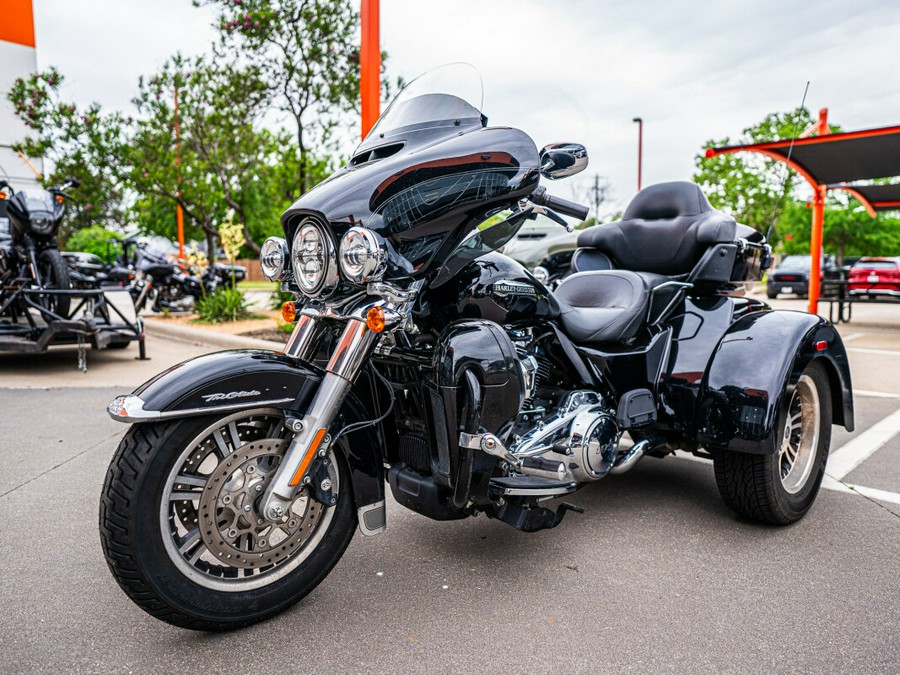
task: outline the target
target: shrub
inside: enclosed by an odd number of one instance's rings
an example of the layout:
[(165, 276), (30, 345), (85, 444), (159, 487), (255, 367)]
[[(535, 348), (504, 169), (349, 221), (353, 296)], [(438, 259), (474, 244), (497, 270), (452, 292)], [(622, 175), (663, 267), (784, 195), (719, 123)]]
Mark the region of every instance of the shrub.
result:
[(207, 323), (218, 323), (243, 320), (254, 317), (246, 305), (244, 293), (234, 288), (222, 287), (212, 294), (198, 299), (195, 308), (198, 315), (197, 321)]
[(75, 232), (68, 240), (65, 247), (67, 251), (80, 251), (94, 254), (105, 260), (107, 252), (107, 241), (110, 239), (120, 239), (121, 235), (105, 228), (99, 225), (91, 225), (90, 227), (84, 228)]
[(270, 299), (269, 306), (272, 309), (280, 311), (284, 303), (294, 301), (298, 298), (293, 292), (285, 291), (281, 291), (280, 289), (276, 289), (273, 293)]

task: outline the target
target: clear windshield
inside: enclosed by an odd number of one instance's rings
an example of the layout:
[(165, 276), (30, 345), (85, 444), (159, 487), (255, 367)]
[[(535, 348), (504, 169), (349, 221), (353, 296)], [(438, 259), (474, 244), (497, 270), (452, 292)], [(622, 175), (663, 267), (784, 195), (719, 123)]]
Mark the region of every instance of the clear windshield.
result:
[(21, 195), (19, 200), (23, 201), (28, 211), (33, 213), (39, 211), (52, 212), (54, 209), (54, 200), (52, 195), (47, 191), (35, 188), (26, 188), (18, 192), (17, 195)]
[(406, 85), (388, 106), (367, 136), (364, 143), (375, 138), (389, 138), (401, 131), (424, 129), (444, 126), (463, 128), (482, 125), (483, 88), (481, 74), (468, 63), (451, 63), (424, 73)]

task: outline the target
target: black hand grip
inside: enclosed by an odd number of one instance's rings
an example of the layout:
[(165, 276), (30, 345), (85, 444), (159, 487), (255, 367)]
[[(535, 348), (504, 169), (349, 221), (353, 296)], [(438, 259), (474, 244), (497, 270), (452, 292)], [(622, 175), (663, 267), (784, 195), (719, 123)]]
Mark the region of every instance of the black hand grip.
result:
[(534, 203), (545, 206), (560, 213), (582, 220), (586, 220), (589, 212), (589, 207), (584, 206), (577, 203), (553, 196), (547, 193), (544, 187), (538, 187), (532, 194), (530, 198)]

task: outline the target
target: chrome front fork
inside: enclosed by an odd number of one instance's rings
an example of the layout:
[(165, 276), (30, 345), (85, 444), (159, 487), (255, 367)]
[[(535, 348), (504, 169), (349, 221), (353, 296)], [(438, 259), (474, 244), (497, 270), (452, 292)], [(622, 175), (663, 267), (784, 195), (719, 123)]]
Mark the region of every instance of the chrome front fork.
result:
[[(329, 430), (348, 392), (366, 359), (371, 353), (379, 334), (368, 330), (365, 320), (353, 318), (348, 321), (328, 364), (325, 375), (304, 417), (294, 422), (294, 436), (273, 479), (262, 496), (259, 511), (271, 522), (281, 522), (287, 518), (291, 503), (297, 492), (312, 481), (308, 472), (316, 457), (325, 457), (333, 438)], [(308, 359), (315, 350), (315, 344), (320, 334), (315, 316), (302, 315), (285, 349), (285, 354), (300, 359)]]

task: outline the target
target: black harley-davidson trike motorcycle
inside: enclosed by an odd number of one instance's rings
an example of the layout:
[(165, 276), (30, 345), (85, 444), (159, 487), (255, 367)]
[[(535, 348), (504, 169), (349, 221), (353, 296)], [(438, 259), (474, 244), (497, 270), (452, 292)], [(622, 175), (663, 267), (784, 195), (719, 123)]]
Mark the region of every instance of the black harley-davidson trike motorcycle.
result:
[[(820, 490), (833, 424), (854, 427), (850, 377), (845, 349), (834, 327), (815, 315), (771, 310), (739, 289), (768, 263), (770, 249), (755, 231), (714, 210), (693, 183), (668, 183), (639, 192), (621, 220), (583, 231), (573, 273), (551, 292), (522, 267), (496, 250), (536, 213), (585, 218), (585, 207), (550, 196), (540, 182), (577, 173), (588, 163), (583, 146), (558, 143), (539, 152), (530, 137), (514, 128), (489, 126), (478, 106), (456, 95), (431, 91), (427, 78), (414, 81), (395, 99), (343, 169), (299, 199), (281, 218), (285, 237), (267, 240), (260, 259), (265, 274), (297, 292), (296, 326), (283, 352), (244, 350), (208, 354), (174, 366), (108, 406), (112, 418), (131, 424), (111, 463), (101, 497), (100, 526), (105, 557), (120, 586), (142, 609), (163, 620), (189, 628), (215, 630), (247, 625), (285, 609), (310, 592), (339, 560), (356, 529), (370, 536), (386, 529), (386, 482), (397, 502), (431, 519), (448, 520), (484, 514), (528, 533), (556, 526), (573, 506), (557, 500), (602, 477), (626, 471), (645, 456), (664, 457), (679, 449), (712, 458), (723, 500), (741, 515), (767, 523), (788, 524), (804, 516)], [(478, 225), (504, 209), (511, 214), (500, 223), (479, 231)]]

